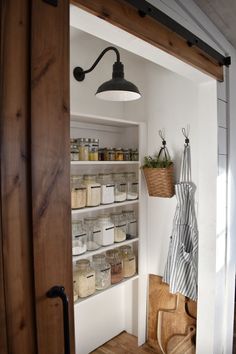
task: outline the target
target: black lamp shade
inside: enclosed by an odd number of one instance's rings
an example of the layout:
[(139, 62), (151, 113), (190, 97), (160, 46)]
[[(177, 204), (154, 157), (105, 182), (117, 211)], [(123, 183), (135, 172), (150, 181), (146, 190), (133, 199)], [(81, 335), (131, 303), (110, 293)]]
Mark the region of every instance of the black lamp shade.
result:
[(114, 78), (102, 84), (98, 89), (96, 93), (96, 97), (100, 99), (114, 101), (127, 101), (139, 99), (141, 95), (137, 87), (132, 83), (128, 81), (123, 78)]

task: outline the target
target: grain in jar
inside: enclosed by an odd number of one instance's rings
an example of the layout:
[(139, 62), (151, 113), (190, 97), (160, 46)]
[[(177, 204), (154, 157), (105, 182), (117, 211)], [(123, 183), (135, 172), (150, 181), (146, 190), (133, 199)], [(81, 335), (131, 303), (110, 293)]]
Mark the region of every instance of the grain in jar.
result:
[(102, 243), (102, 234), (97, 223), (97, 218), (95, 217), (87, 217), (85, 218), (84, 219), (84, 224), (87, 236), (87, 250), (92, 251), (97, 249), (101, 247)]
[(114, 182), (115, 187), (114, 194), (115, 198), (115, 202), (122, 202), (126, 200), (127, 194), (127, 185), (125, 180), (124, 173), (113, 173), (112, 176), (112, 178)]
[(89, 207), (96, 206), (100, 205), (101, 201), (101, 184), (96, 182), (96, 175), (90, 174), (86, 175), (84, 175), (84, 183), (86, 187), (86, 206)]
[(114, 225), (110, 218), (109, 214), (105, 214), (98, 216), (98, 225), (101, 231), (101, 236), (102, 246), (106, 246), (110, 245), (114, 243)]
[(124, 159), (124, 153), (122, 148), (116, 148), (115, 151), (115, 160), (118, 161), (123, 161)]
[(96, 290), (103, 290), (107, 288), (111, 285), (111, 267), (109, 263), (106, 260), (105, 254), (97, 254), (99, 255), (94, 255), (92, 259), (95, 271), (95, 282)]
[(74, 209), (80, 209), (85, 207), (86, 205), (86, 187), (83, 182), (83, 176), (79, 175), (72, 175), (71, 178), (71, 208)]
[(127, 200), (133, 200), (138, 199), (139, 193), (139, 186), (138, 181), (136, 177), (136, 173), (134, 172), (128, 172), (123, 175), (125, 175), (125, 179), (127, 183)]
[(89, 139), (87, 138), (80, 138), (79, 140), (78, 138), (79, 152), (79, 160), (84, 161), (88, 161), (89, 159)]
[(126, 238), (126, 223), (123, 216), (122, 212), (115, 212), (111, 213), (111, 218), (114, 224), (114, 241), (117, 242), (121, 242), (125, 240)]
[(101, 184), (101, 204), (109, 204), (114, 203), (114, 184), (112, 180), (111, 174), (107, 174), (103, 173), (105, 174), (99, 174), (97, 180), (97, 182)]
[(106, 251), (106, 258), (107, 262), (111, 265), (111, 284), (114, 284), (120, 282), (123, 278), (123, 266), (121, 257), (118, 250), (116, 249), (112, 250), (110, 250)]
[(90, 264), (90, 261), (86, 259), (76, 261), (76, 265), (75, 270), (73, 274), (74, 281), (76, 282), (76, 293), (77, 293), (79, 297), (83, 298), (87, 297), (91, 295), (95, 292), (95, 272), (93, 268)]
[(123, 262), (123, 276), (126, 278), (133, 276), (136, 272), (136, 258), (132, 250), (132, 247), (128, 245), (124, 245), (126, 246), (121, 246), (119, 249), (120, 255)]
[(86, 252), (87, 250), (87, 235), (85, 230), (83, 226), (83, 224), (81, 220), (72, 220), (72, 254), (73, 256), (77, 256)]

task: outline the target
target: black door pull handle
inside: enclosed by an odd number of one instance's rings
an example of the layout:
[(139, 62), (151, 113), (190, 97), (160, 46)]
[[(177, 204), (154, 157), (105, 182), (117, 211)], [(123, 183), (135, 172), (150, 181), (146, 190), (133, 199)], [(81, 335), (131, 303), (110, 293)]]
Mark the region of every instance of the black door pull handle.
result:
[(55, 298), (59, 297), (62, 301), (63, 307), (63, 313), (64, 341), (64, 350), (65, 354), (70, 354), (70, 344), (69, 325), (69, 301), (67, 296), (65, 292), (65, 288), (62, 286), (53, 286), (46, 294), (48, 298)]

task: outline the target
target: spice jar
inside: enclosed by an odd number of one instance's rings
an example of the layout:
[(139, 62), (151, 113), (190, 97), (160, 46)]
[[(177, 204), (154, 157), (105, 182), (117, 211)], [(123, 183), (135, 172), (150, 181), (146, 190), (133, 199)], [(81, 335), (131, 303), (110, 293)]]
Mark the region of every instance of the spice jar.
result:
[(73, 209), (77, 209), (84, 208), (86, 205), (86, 187), (83, 183), (83, 176), (77, 175), (73, 175), (75, 176), (71, 176), (71, 208)]
[(136, 237), (137, 237), (137, 221), (135, 215), (134, 210), (123, 210), (122, 212), (126, 221), (127, 229), (126, 229), (127, 231), (126, 238), (129, 239)]
[(114, 241), (117, 242), (121, 242), (125, 240), (126, 238), (126, 223), (124, 220), (124, 218), (122, 212), (113, 212), (115, 213), (111, 213), (111, 218), (114, 224)]
[(103, 214), (98, 217), (98, 224), (100, 228), (101, 232), (101, 236), (102, 246), (106, 246), (114, 243), (114, 225), (110, 218), (111, 217), (107, 214)]
[(115, 196), (115, 202), (122, 202), (126, 200), (127, 194), (127, 185), (124, 177), (124, 173), (113, 173), (112, 176), (114, 182), (115, 188), (115, 192), (114, 190)]
[(92, 258), (95, 271), (95, 284), (96, 290), (102, 290), (108, 288), (111, 284), (111, 267), (109, 263), (106, 260), (105, 254), (97, 254), (99, 255), (94, 255)]
[(76, 269), (74, 273), (74, 279), (76, 282), (76, 291), (79, 297), (83, 298), (92, 295), (95, 291), (95, 272), (93, 268), (90, 264), (90, 260), (84, 259), (76, 262)]
[(136, 272), (136, 258), (132, 250), (132, 247), (128, 245), (127, 245), (119, 247), (119, 250), (121, 258), (123, 261), (123, 274), (125, 278), (133, 276)]
[(71, 159), (71, 161), (78, 161), (79, 159), (79, 148), (77, 143), (77, 139), (70, 139), (70, 147), (71, 155), (70, 153)]
[(98, 151), (98, 160), (100, 161), (104, 161), (105, 159), (105, 153), (106, 149), (104, 148), (100, 148)]
[(123, 278), (123, 266), (121, 257), (118, 250), (116, 249), (112, 250), (108, 250), (106, 253), (106, 258), (107, 262), (111, 265), (111, 284), (114, 284), (120, 282)]
[(85, 138), (80, 138), (79, 140), (78, 138), (79, 150), (79, 158), (81, 161), (85, 161), (89, 160), (89, 139)]
[(114, 150), (111, 146), (110, 148), (107, 148), (105, 152), (105, 160), (110, 161), (114, 161), (115, 159), (115, 148)]
[(96, 182), (96, 175), (91, 175), (93, 174), (89, 175), (84, 175), (84, 183), (86, 187), (87, 192), (86, 205), (87, 206), (89, 207), (96, 206), (100, 205), (101, 201), (101, 184)]
[(87, 236), (87, 249), (90, 251), (95, 250), (101, 247), (102, 243), (102, 236), (101, 229), (99, 229), (99, 227), (97, 223), (97, 218), (95, 217), (86, 217), (88, 218), (84, 218), (84, 224)]
[(98, 161), (98, 153), (99, 143), (99, 139), (89, 139), (89, 160), (92, 161)]
[(72, 243), (72, 254), (73, 256), (77, 256), (86, 252), (87, 250), (87, 236), (86, 232), (84, 228), (81, 220), (72, 220), (72, 238), (73, 236)]
[(131, 150), (131, 160), (134, 161), (138, 161), (139, 159), (139, 154), (137, 149), (133, 150)]
[(129, 172), (124, 174), (126, 178), (125, 178), (127, 182), (127, 200), (133, 200), (138, 199), (139, 191), (139, 187), (135, 172)]
[(124, 149), (123, 152), (124, 156), (124, 160), (126, 161), (130, 161), (131, 159), (130, 149)]
[(112, 180), (111, 174), (99, 174), (97, 180), (101, 185), (101, 204), (107, 204), (114, 203), (114, 184)]
[(122, 149), (121, 148), (117, 148), (116, 150), (115, 148), (115, 160), (118, 161), (123, 161), (124, 159), (124, 154)]

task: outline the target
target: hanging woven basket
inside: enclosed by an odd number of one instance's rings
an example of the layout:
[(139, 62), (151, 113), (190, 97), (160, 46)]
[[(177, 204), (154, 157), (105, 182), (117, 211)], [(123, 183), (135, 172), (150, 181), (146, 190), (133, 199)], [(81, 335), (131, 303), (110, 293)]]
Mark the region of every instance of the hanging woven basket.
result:
[(170, 198), (174, 195), (174, 166), (169, 154), (164, 137), (164, 133), (160, 129), (159, 134), (162, 140), (162, 146), (158, 154), (153, 157), (149, 156), (145, 157), (145, 164), (143, 167), (143, 172), (145, 177), (148, 190), (149, 196), (159, 197)]
[(169, 167), (163, 168), (151, 168), (145, 167), (143, 168), (143, 172), (145, 177), (148, 190), (149, 196), (159, 197), (170, 198), (174, 195), (174, 173), (173, 162)]

